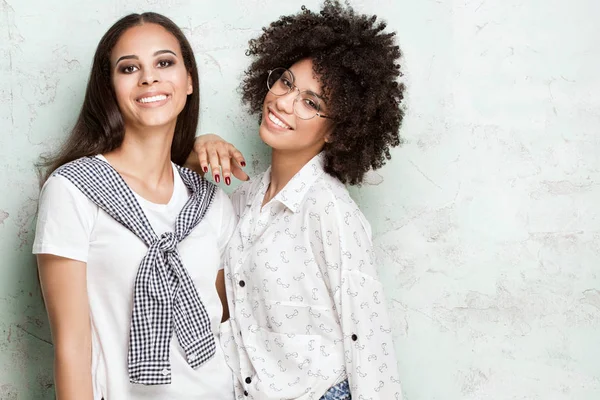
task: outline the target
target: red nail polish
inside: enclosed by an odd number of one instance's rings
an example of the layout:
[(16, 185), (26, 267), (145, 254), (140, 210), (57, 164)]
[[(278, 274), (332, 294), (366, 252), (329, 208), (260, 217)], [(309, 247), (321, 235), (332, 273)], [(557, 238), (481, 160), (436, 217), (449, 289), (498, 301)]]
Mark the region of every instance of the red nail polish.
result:
[(226, 185), (230, 185), (231, 181), (230, 177), (225, 177), (225, 181)]
[(220, 182), (220, 174), (219, 176), (218, 174), (214, 176), (215, 182), (218, 183)]
[(246, 162), (244, 161), (242, 161), (241, 164), (242, 167), (245, 167), (246, 166)]
[(206, 174), (208, 171), (208, 167), (204, 166), (206, 167), (203, 167), (203, 170)]

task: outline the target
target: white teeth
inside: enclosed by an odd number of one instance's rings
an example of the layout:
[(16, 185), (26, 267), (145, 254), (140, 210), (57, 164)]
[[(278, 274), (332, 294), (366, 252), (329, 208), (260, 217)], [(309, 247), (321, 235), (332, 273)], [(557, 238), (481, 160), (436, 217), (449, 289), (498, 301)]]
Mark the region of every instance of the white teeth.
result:
[(160, 101), (164, 100), (168, 97), (165, 95), (157, 95), (155, 96), (138, 99), (138, 102), (143, 103), (148, 103)]
[(276, 117), (276, 116), (269, 112), (268, 114), (268, 118), (276, 125), (286, 129), (291, 129), (291, 127), (286, 124), (282, 121)]

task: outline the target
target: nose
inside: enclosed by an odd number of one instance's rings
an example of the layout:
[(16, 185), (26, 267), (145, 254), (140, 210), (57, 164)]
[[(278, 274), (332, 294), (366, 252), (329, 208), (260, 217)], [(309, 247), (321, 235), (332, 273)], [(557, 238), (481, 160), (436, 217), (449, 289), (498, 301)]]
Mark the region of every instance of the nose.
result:
[(299, 89), (295, 87), (290, 92), (284, 95), (279, 96), (276, 101), (277, 109), (291, 115), (294, 111), (294, 105), (296, 97), (299, 93)]
[(144, 68), (143, 72), (140, 76), (139, 86), (140, 85), (151, 85), (155, 83), (159, 82), (159, 72), (154, 68)]

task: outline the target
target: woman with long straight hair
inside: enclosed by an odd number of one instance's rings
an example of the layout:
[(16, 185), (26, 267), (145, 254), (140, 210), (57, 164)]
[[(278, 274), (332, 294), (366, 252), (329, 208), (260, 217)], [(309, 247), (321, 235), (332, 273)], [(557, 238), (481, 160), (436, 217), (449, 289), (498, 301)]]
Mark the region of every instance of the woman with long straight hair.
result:
[(55, 372), (56, 392), (58, 400), (173, 399), (231, 399), (233, 395), (232, 376), (217, 340), (220, 322), (228, 317), (220, 258), (236, 222), (230, 201), (222, 191), (190, 170), (179, 167), (192, 149), (199, 112), (199, 91), (197, 67), (190, 45), (180, 29), (170, 19), (155, 13), (130, 14), (115, 23), (102, 38), (96, 50), (83, 104), (78, 120), (61, 150), (46, 163), (47, 172), (42, 190), (33, 252), (37, 255), (41, 285), (49, 317), (55, 353)]

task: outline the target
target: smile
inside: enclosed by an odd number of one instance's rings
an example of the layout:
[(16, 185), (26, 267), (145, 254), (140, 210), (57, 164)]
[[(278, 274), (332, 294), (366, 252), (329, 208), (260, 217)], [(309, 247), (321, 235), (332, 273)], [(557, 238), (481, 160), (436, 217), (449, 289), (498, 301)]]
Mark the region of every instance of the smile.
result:
[(161, 94), (162, 95), (157, 95), (149, 97), (145, 97), (137, 99), (135, 100), (138, 102), (144, 104), (153, 103), (163, 101), (167, 99), (168, 97), (167, 95)]
[(293, 129), (288, 125), (286, 124), (269, 111), (268, 116), (269, 120), (279, 127), (286, 129)]

